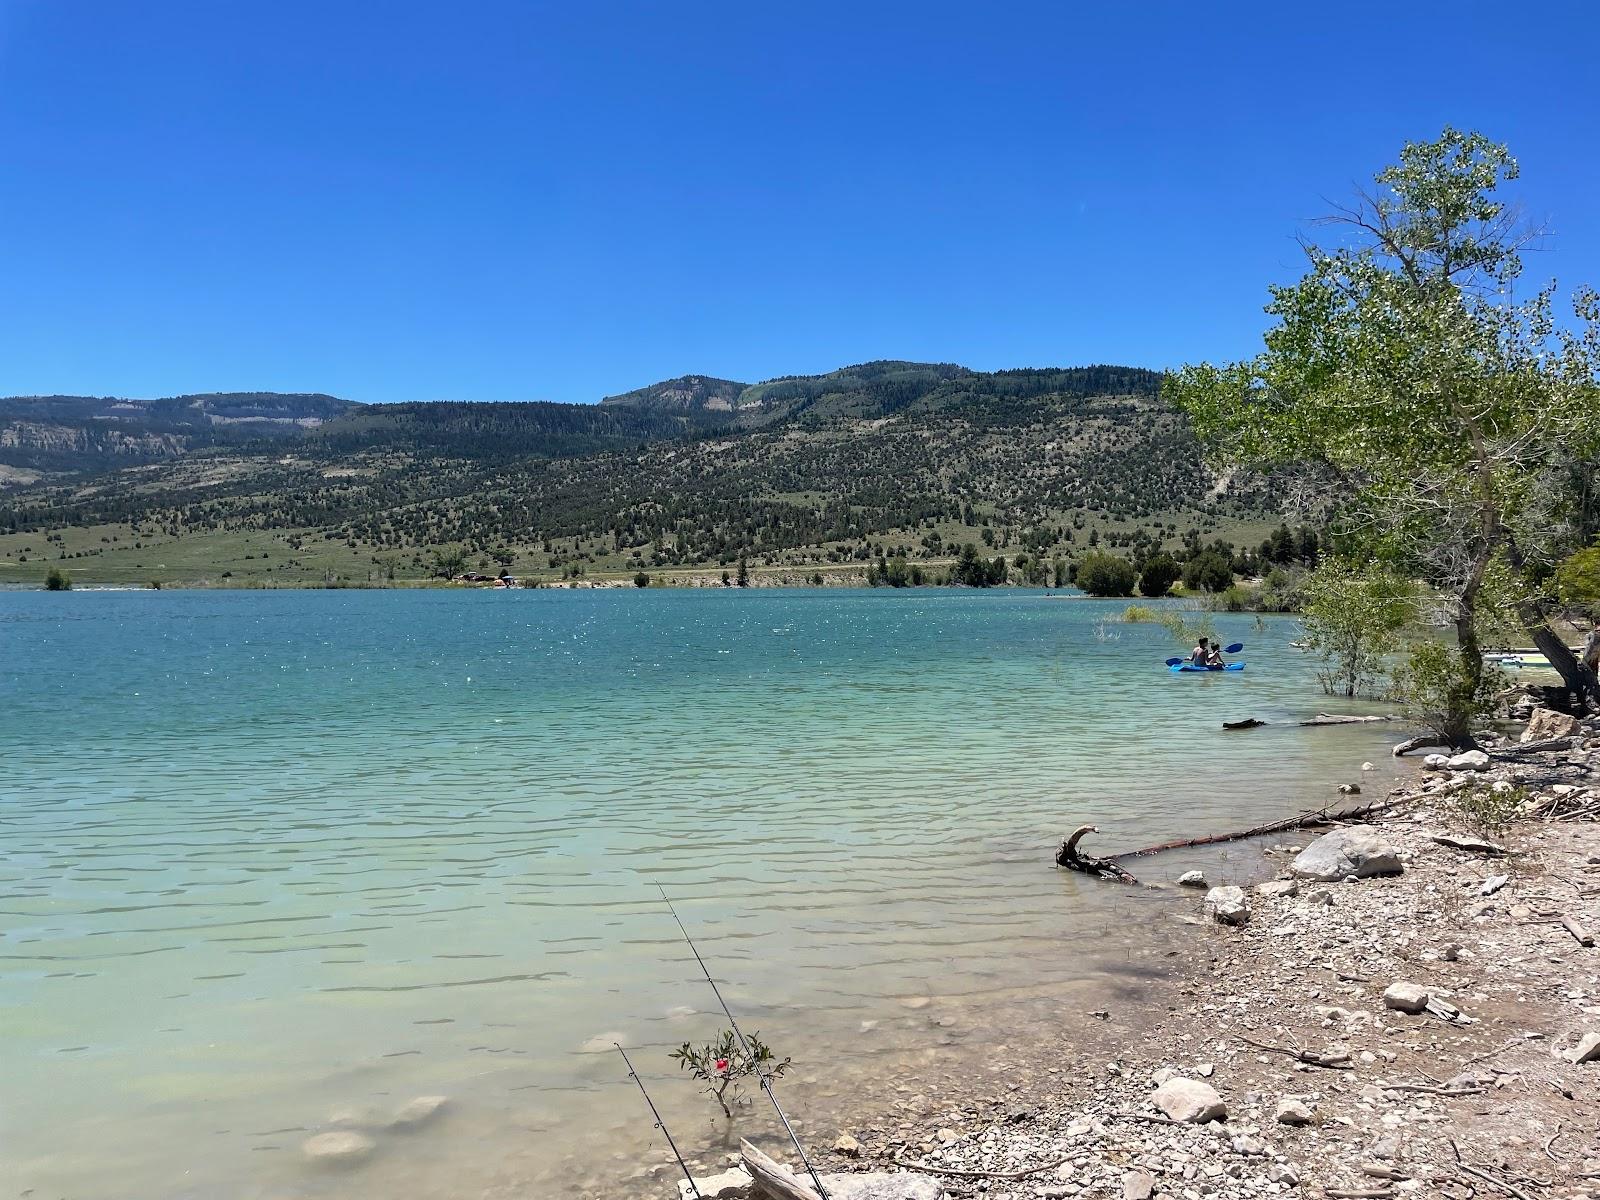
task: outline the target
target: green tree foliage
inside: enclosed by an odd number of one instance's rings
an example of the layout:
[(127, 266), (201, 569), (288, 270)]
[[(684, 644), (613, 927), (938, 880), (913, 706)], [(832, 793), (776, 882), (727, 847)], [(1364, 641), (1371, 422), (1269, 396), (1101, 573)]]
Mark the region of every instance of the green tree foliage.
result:
[(1006, 559), (1002, 556), (987, 561), (979, 555), (975, 544), (967, 543), (962, 548), (956, 563), (952, 566), (949, 581), (952, 586), (990, 587), (1005, 584), (1008, 573)]
[(1600, 616), (1600, 541), (1596, 544), (1574, 553), (1561, 563), (1555, 574), (1556, 592), (1561, 602), (1569, 607), (1587, 610), (1592, 616)]
[(1183, 568), (1183, 581), (1188, 590), (1218, 593), (1226, 591), (1233, 582), (1234, 574), (1229, 556), (1215, 550), (1207, 550), (1190, 558)]
[[(1406, 144), (1397, 163), (1376, 176), (1377, 188), (1331, 218), (1346, 236), (1335, 248), (1307, 245), (1311, 269), (1297, 284), (1271, 288), (1273, 326), (1260, 356), (1241, 364), (1185, 366), (1164, 388), (1219, 457), (1231, 463), (1317, 467), (1339, 481), (1335, 534), (1347, 548), (1429, 581), (1447, 600), (1455, 630), (1454, 685), (1429, 689), (1441, 704), (1479, 696), (1485, 676), (1480, 619), (1485, 580), (1498, 560), (1531, 584), (1587, 537), (1573, 463), (1592, 462), (1600, 452), (1600, 299), (1590, 289), (1577, 292), (1571, 328), (1556, 324), (1553, 284), (1518, 301), (1512, 292), (1529, 235), (1496, 191), (1518, 174), (1509, 150), (1480, 135), (1448, 129), (1435, 141)], [(1549, 608), (1529, 586), (1519, 591), (1520, 614), (1527, 631), (1573, 686), (1600, 694), (1592, 673), (1584, 673), (1547, 622)], [(1441, 719), (1453, 731), (1468, 731), (1471, 716), (1464, 708)], [(1429, 658), (1418, 677), (1437, 682), (1439, 662)]]
[(467, 559), (465, 553), (458, 547), (443, 547), (433, 554), (432, 573), (435, 577), (449, 579), (461, 574), (465, 571)]
[(634, 585), (638, 588), (648, 588), (650, 584), (650, 576), (644, 572), (637, 572), (634, 577)]
[(1403, 630), (1418, 616), (1415, 587), (1409, 580), (1378, 568), (1359, 566), (1344, 560), (1327, 559), (1305, 581), (1306, 604), (1303, 621), (1307, 646), (1322, 657), (1324, 666), (1319, 675), (1326, 692), (1351, 697), (1370, 692), (1385, 676), (1388, 657), (1400, 650)]
[(58, 567), (51, 567), (46, 576), (45, 583), (45, 589), (49, 591), (59, 591), (70, 590), (72, 586), (70, 577)]
[(1139, 575), (1139, 589), (1142, 595), (1149, 598), (1159, 598), (1167, 595), (1173, 586), (1182, 576), (1182, 569), (1169, 554), (1162, 552), (1153, 555), (1145, 560)]
[(1120, 556), (1099, 551), (1091, 551), (1078, 562), (1075, 578), (1076, 586), (1091, 596), (1100, 597), (1124, 597), (1133, 595), (1138, 576), (1131, 562)]

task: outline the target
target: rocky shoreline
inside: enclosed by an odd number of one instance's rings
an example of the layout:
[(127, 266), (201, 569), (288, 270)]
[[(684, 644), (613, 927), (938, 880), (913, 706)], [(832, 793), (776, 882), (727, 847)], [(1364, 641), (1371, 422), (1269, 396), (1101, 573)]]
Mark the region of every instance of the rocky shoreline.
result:
[[(1390, 794), (1391, 806), (1365, 824), (1266, 848), (1260, 884), (1194, 892), (1195, 949), (1177, 993), (1162, 990), (1166, 1011), (1091, 1014), (1119, 1031), (1033, 1086), (1017, 1083), (1005, 1094), (912, 1107), (899, 1122), (869, 1119), (812, 1149), (838, 1197), (1191, 1200), (1303, 1195), (1365, 1200), (1419, 1196), (1600, 1197), (1600, 953), (1590, 932), (1600, 929), (1600, 722), (1537, 709), (1522, 740), (1487, 738), (1479, 755), (1427, 758), (1422, 772)], [(722, 1200), (766, 1194), (735, 1168), (701, 1187)]]

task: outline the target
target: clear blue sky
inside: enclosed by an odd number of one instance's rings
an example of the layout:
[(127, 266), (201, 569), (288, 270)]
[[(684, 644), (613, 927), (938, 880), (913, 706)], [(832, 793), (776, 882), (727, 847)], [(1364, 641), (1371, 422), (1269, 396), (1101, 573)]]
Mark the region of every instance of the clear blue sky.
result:
[(1509, 142), (1522, 162), (1521, 198), (1557, 231), (1529, 274), (1600, 283), (1600, 7), (1591, 3), (1306, 5), (997, 3), (599, 3), (232, 0), (0, 0), (0, 394), (56, 392), (150, 396), (205, 390), (321, 390), (356, 399), (544, 399), (582, 401), (688, 371), (751, 380), (883, 357), (954, 361), (980, 368), (1110, 361), (1157, 367), (1250, 354), (1258, 344), (1266, 284), (1298, 275), (1297, 228), (1391, 159), (1402, 142), (1456, 123)]

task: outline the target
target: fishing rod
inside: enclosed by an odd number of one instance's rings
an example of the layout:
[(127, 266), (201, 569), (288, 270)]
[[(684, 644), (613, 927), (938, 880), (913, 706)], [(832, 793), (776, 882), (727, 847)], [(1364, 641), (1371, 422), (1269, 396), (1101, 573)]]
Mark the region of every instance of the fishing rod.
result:
[(613, 1043), (627, 1066), (629, 1077), (634, 1080), (653, 1116), (656, 1128), (663, 1133), (680, 1167), (688, 1181), (695, 1200), (702, 1200), (696, 1181), (677, 1147), (660, 1115), (626, 1053), (619, 1043)]
[(756, 1072), (762, 1088), (771, 1102), (787, 1135), (790, 1139), (813, 1182), (821, 1200), (830, 1200), (829, 1194), (776, 1097), (769, 1074), (765, 1071), (749, 1043), (739, 1028), (728, 1004), (694, 944), (663, 886), (657, 883), (658, 890), (719, 1002), (747, 1060)]

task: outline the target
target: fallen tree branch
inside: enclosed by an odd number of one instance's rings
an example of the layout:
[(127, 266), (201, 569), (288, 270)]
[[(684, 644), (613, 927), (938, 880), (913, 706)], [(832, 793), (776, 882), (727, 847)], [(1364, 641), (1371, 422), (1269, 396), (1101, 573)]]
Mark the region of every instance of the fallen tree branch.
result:
[(1258, 1042), (1242, 1035), (1237, 1035), (1241, 1041), (1256, 1048), (1286, 1054), (1300, 1062), (1310, 1065), (1330, 1069), (1353, 1070), (1350, 1052), (1318, 1052)]
[(1268, 834), (1356, 819), (1384, 811), (1401, 803), (1409, 797), (1395, 796), (1340, 810), (1324, 808), (1240, 831), (1188, 839), (1181, 839), (1115, 855), (1116, 859), (1147, 856), (1170, 850), (1231, 842)]
[(1098, 832), (1097, 826), (1085, 825), (1075, 830), (1061, 845), (1055, 857), (1057, 865), (1097, 877), (1112, 879), (1119, 882), (1132, 884), (1138, 882), (1134, 876), (1112, 860), (1079, 853), (1076, 845), (1085, 834)]
[(1309, 727), (1386, 722), (1400, 719), (1393, 715), (1354, 715), (1318, 713), (1315, 717), (1297, 722), (1298, 726)]
[(1570, 916), (1562, 916), (1561, 921), (1562, 926), (1582, 947), (1592, 947), (1596, 944), (1594, 937), (1590, 934)]
[(1406, 740), (1393, 747), (1392, 756), (1400, 757), (1422, 748), (1448, 746), (1448, 741), (1436, 735), (1424, 734)]

